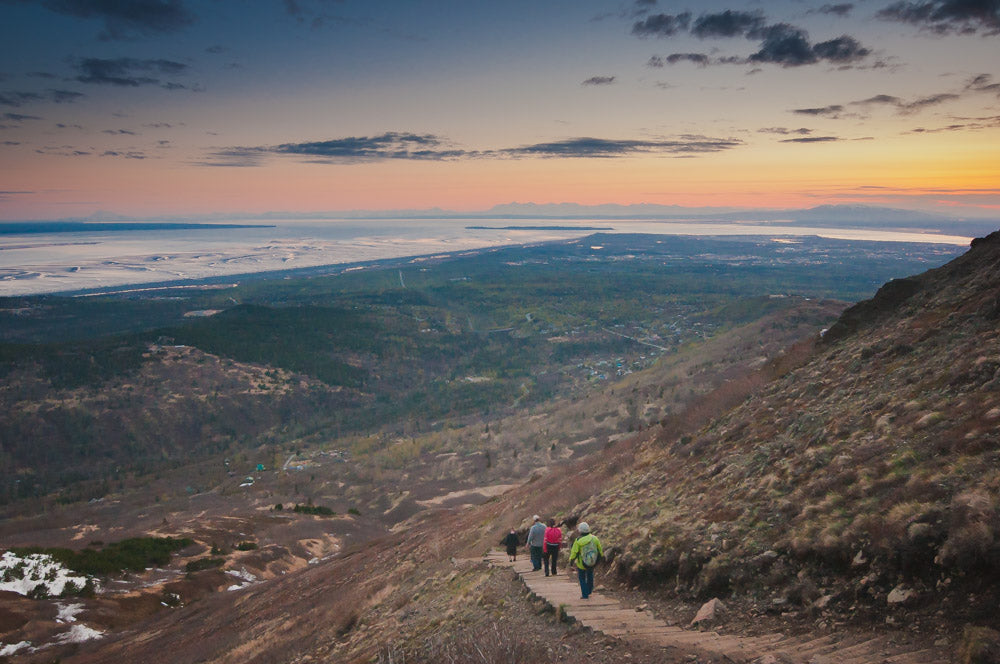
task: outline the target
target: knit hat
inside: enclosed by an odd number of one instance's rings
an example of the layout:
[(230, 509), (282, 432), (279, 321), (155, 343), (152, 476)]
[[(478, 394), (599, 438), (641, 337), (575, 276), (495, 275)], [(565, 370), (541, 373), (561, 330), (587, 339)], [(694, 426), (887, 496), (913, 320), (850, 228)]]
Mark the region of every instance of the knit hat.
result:
[(533, 516), (533, 520), (536, 521), (540, 521), (540, 516), (536, 514), (536, 515)]
[(578, 525), (578, 529), (580, 533), (586, 534), (590, 532), (590, 528), (588, 524), (586, 522), (582, 522)]

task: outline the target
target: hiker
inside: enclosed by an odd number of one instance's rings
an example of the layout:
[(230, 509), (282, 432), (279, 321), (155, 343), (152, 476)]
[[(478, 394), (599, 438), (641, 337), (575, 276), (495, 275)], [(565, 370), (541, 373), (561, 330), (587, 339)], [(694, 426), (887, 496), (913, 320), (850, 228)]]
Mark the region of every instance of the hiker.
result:
[(543, 560), (545, 576), (549, 576), (551, 567), (551, 575), (557, 575), (557, 562), (559, 550), (562, 542), (562, 532), (560, 528), (556, 527), (556, 523), (554, 519), (550, 518), (544, 534), (543, 545)]
[(542, 555), (545, 531), (545, 527), (538, 515), (534, 515), (533, 518), (534, 523), (529, 530), (527, 540), (527, 544), (534, 572), (542, 569)]
[(505, 537), (503, 541), (506, 548), (506, 552), (509, 558), (509, 562), (516, 562), (516, 557), (518, 545), (519, 543), (515, 528), (511, 528), (510, 532)]
[(594, 582), (594, 567), (603, 557), (603, 550), (600, 540), (590, 532), (590, 526), (585, 522), (581, 522), (578, 526), (579, 537), (574, 541), (569, 558), (571, 563), (575, 561), (577, 567), (578, 577), (581, 588), (581, 599), (588, 599), (593, 590)]

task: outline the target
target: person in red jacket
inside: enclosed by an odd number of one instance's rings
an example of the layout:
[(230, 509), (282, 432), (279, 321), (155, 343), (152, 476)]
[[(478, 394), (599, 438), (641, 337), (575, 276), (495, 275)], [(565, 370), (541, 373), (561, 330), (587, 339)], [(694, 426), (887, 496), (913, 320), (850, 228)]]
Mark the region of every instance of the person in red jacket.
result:
[(545, 531), (543, 543), (543, 559), (545, 576), (549, 576), (551, 570), (552, 575), (557, 574), (557, 561), (560, 547), (562, 543), (562, 530), (556, 526), (555, 520), (550, 518), (548, 521), (548, 526)]

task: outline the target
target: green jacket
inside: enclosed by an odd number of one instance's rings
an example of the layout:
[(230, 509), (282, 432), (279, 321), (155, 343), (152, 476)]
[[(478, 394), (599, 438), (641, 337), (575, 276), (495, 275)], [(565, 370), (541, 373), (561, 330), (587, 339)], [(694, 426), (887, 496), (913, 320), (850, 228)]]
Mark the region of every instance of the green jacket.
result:
[(589, 533), (576, 539), (572, 546), (569, 559), (571, 563), (575, 563), (578, 569), (587, 569), (580, 560), (580, 553), (582, 546), (592, 539), (594, 541), (602, 559), (604, 558), (603, 548), (599, 539), (591, 533)]

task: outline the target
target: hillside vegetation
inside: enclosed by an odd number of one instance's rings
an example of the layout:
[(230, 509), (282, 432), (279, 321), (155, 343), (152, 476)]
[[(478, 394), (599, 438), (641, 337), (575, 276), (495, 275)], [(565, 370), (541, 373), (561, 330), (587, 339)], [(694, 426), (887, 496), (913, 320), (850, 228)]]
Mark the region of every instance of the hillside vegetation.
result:
[(781, 612), (819, 606), (844, 612), (916, 609), (945, 610), (951, 619), (985, 620), (996, 626), (1000, 534), (1000, 233), (994, 233), (947, 266), (886, 286), (871, 300), (849, 309), (827, 335), (812, 359), (693, 434), (676, 437), (664, 430), (642, 447), (634, 466), (601, 493), (566, 514), (596, 523), (614, 549), (612, 569), (629, 583), (655, 584), (667, 592), (698, 596), (744, 596)]

